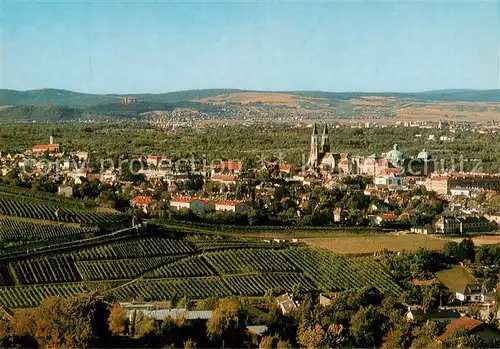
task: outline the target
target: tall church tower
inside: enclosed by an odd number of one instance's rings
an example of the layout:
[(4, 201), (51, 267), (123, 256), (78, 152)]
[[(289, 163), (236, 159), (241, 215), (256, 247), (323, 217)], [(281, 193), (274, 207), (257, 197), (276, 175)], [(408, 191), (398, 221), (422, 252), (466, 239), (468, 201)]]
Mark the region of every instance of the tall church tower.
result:
[(310, 150), (310, 154), (309, 158), (308, 163), (309, 166), (314, 168), (317, 167), (318, 163), (318, 135), (316, 123), (315, 122), (313, 129), (311, 137)]
[(326, 154), (324, 153), (330, 152), (330, 144), (328, 130), (327, 124), (325, 123), (322, 135), (320, 149), (320, 157), (322, 157)]

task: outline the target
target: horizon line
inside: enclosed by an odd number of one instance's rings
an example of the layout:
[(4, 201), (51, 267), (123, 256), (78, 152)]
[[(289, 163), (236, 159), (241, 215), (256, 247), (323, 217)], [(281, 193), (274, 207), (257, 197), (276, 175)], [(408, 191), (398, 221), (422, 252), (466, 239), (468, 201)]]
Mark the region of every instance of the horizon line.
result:
[(64, 91), (82, 94), (93, 95), (150, 95), (197, 91), (224, 90), (229, 90), (237, 92), (252, 92), (275, 93), (309, 93), (313, 92), (318, 93), (334, 93), (371, 94), (369, 93), (378, 94), (414, 94), (436, 92), (446, 92), (444, 91), (452, 92), (473, 91), (477, 92), (490, 91), (500, 91), (500, 88), (483, 89), (465, 88), (449, 88), (414, 91), (407, 92), (389, 91), (333, 91), (309, 89), (303, 90), (278, 90), (231, 88), (199, 88), (175, 90), (164, 92), (147, 92), (115, 93), (111, 92), (104, 93), (88, 92), (84, 92), (61, 88), (48, 87), (20, 90), (2, 87), (0, 91), (8, 90), (22, 93), (27, 92), (50, 90)]

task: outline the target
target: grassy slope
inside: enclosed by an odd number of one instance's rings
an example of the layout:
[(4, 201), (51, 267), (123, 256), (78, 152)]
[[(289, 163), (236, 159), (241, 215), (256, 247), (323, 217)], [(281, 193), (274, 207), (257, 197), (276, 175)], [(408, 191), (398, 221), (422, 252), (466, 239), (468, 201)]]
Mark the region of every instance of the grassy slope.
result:
[(437, 273), (436, 274), (436, 278), (443, 284), (452, 291), (456, 292), (460, 290), (463, 290), (466, 285), (472, 283), (477, 283), (477, 281), (466, 268), (458, 265), (454, 265), (451, 269), (443, 270)]

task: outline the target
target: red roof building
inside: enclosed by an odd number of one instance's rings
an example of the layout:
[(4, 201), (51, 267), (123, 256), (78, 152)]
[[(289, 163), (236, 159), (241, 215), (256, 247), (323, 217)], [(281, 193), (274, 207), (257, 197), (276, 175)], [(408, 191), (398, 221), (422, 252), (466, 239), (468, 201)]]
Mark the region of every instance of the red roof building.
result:
[(385, 220), (398, 220), (399, 218), (399, 216), (395, 214), (391, 213), (387, 213), (389, 214), (381, 214), (380, 217)]
[(218, 171), (227, 172), (234, 174), (236, 174), (240, 172), (243, 164), (241, 161), (222, 161), (219, 165), (215, 166)]
[(293, 167), (289, 164), (285, 163), (281, 163), (279, 166), (279, 170), (282, 172), (286, 173), (290, 173), (292, 168)]
[(237, 179), (237, 176), (235, 175), (213, 175), (211, 178), (212, 181), (221, 183), (226, 184), (235, 184)]
[(131, 203), (135, 206), (144, 206), (144, 205), (148, 206), (155, 202), (155, 200), (148, 196), (135, 196), (131, 201)]
[(463, 330), (467, 332), (472, 332), (480, 327), (484, 325), (484, 322), (467, 317), (464, 316), (450, 322), (445, 328), (443, 333), (435, 339), (438, 341), (442, 341), (447, 339), (454, 331), (459, 330)]
[(37, 145), (32, 148), (32, 151), (35, 152), (59, 152), (60, 148), (59, 144), (45, 144), (41, 145)]

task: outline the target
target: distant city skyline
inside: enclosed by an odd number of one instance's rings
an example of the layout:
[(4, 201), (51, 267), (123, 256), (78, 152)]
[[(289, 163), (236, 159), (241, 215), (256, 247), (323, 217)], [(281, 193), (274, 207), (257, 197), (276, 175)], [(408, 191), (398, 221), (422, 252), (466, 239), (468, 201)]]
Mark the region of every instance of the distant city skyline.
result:
[(272, 91), (290, 91), (309, 90), (339, 92), (416, 92), (443, 89), (500, 89), (500, 18), (499, 5), (497, 1), (473, 2), (375, 2), (369, 1), (353, 3), (333, 2), (191, 2), (187, 3), (171, 2), (18, 2), (3, 0), (0, 6), (1, 44), (0, 88), (22, 90), (56, 88), (88, 93), (157, 93), (196, 89), (219, 88)]

